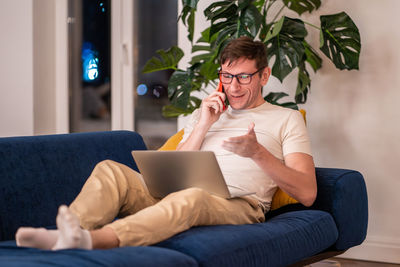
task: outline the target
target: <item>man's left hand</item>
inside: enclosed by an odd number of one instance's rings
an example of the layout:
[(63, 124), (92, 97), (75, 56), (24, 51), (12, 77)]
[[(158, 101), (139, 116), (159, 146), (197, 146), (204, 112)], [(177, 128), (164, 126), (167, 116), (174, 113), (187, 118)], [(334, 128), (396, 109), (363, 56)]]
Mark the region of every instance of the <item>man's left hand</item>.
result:
[(244, 135), (235, 137), (231, 137), (226, 140), (224, 140), (222, 146), (224, 149), (243, 157), (249, 157), (251, 158), (255, 156), (260, 150), (261, 145), (258, 143), (254, 129), (255, 125), (253, 122), (249, 125), (248, 129), (248, 133)]

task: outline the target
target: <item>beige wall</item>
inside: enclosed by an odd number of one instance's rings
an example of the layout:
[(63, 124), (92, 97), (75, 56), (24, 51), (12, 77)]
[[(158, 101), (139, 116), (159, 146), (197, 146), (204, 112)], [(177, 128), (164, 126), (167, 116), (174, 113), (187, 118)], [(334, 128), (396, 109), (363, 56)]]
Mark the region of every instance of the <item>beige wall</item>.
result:
[(55, 96), (56, 92), (55, 73), (55, 40), (55, 1), (51, 0), (35, 0), (33, 3), (33, 27), (34, 39), (33, 48), (34, 62), (33, 66), (34, 78), (34, 134), (50, 134), (56, 132), (56, 116), (55, 107), (56, 103)]
[(1, 36), (0, 49), (0, 136), (19, 135), (29, 135), (33, 134), (33, 58), (33, 53), (32, 0), (22, 0), (18, 1), (10, 0), (2, 0), (0, 11), (0, 32)]
[[(68, 20), (68, 5), (68, 0), (1, 0), (0, 11), (0, 125), (0, 136), (17, 136), (68, 133), (69, 129), (68, 46)], [(122, 78), (113, 80), (112, 91), (113, 96), (112, 129), (133, 130), (133, 98), (129, 97), (133, 92), (131, 88), (133, 63), (125, 58), (133, 54), (133, 13), (132, 0), (113, 0), (111, 9), (115, 18), (112, 23), (113, 33), (113, 59), (112, 63), (113, 76)]]
[[(307, 110), (308, 124), (316, 166), (356, 169), (364, 175), (367, 186), (369, 201), (369, 226), (367, 239), (361, 246), (351, 249), (343, 256), (353, 258), (400, 263), (400, 216), (398, 212), (400, 205), (400, 175), (398, 169), (398, 162), (400, 158), (400, 110), (398, 106), (400, 95), (400, 58), (399, 54), (400, 42), (400, 33), (397, 27), (400, 21), (400, 1), (392, 0), (373, 1), (359, 0), (337, 0), (324, 2), (317, 14), (330, 14), (346, 11), (358, 26), (361, 34), (362, 47), (359, 71), (340, 71), (320, 52), (324, 60), (323, 67), (312, 79), (312, 91), (306, 104), (301, 107)], [(277, 91), (286, 90), (293, 95), (296, 86), (295, 75), (291, 75), (283, 84), (272, 78), (265, 91)], [(199, 1), (196, 31), (198, 35), (207, 25), (200, 14), (212, 1)], [(179, 44), (185, 48), (185, 54), (190, 54), (189, 44), (186, 39), (186, 29), (180, 25), (179, 34)], [(319, 16), (306, 14), (302, 19), (319, 25)], [(318, 47), (318, 31), (308, 28), (313, 43)], [(182, 119), (178, 128), (183, 125)], [(287, 13), (293, 17), (295, 13)]]
[(26, 0), (22, 1), (2, 0), (0, 12), (0, 31), (1, 35), (0, 62), (0, 136), (14, 136), (59, 133), (64, 133), (68, 131), (67, 121), (68, 117), (67, 102), (68, 104), (67, 71), (67, 47), (66, 0), (60, 0), (56, 2), (52, 0)]
[(400, 188), (400, 175), (398, 169), (398, 162), (400, 158), (400, 110), (397, 103), (400, 98), (400, 67), (398, 50), (400, 46), (400, 34), (394, 25), (399, 25), (400, 2), (395, 0), (375, 1), (356, 0), (350, 1), (339, 0), (325, 4), (319, 13), (337, 12), (341, 11), (341, 7), (350, 15), (358, 26), (361, 34), (362, 46), (360, 62), (360, 71), (338, 71), (334, 69), (333, 64), (326, 62), (323, 69), (313, 80), (313, 89), (309, 102), (305, 107), (308, 112), (310, 134), (312, 139), (316, 162), (321, 166), (334, 166), (359, 170), (364, 176), (366, 180), (369, 200), (369, 227), (367, 240), (361, 247), (350, 250), (347, 255), (361, 258), (395, 262), (400, 263), (400, 229), (399, 225), (400, 215), (396, 211), (400, 206), (400, 196), (397, 192)]

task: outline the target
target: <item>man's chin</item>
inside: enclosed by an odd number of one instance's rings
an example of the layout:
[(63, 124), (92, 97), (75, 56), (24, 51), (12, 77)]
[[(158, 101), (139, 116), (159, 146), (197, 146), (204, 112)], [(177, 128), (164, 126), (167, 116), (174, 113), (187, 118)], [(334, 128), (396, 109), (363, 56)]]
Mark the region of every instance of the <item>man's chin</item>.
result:
[(243, 104), (237, 103), (232, 103), (232, 104), (230, 103), (231, 108), (234, 110), (240, 110), (245, 109), (245, 106)]

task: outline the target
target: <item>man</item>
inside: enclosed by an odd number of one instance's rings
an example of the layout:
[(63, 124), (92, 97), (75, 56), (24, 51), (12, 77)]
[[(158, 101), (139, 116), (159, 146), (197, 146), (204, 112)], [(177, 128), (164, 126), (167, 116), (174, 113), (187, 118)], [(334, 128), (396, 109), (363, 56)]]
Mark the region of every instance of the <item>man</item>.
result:
[[(210, 194), (201, 189), (191, 188), (173, 193), (162, 199), (157, 199), (151, 196), (138, 173), (123, 165), (112, 161), (104, 161), (98, 164), (85, 184), (81, 192), (69, 207), (61, 206), (57, 218), (57, 230), (48, 230), (41, 228), (20, 228), (15, 236), (18, 245), (46, 249), (85, 248), (110, 248), (120, 246), (150, 245), (166, 239), (193, 226), (204, 225), (256, 223), (265, 221), (264, 212), (269, 210), (272, 197), (277, 186), (308, 207), (314, 202), (316, 195), (316, 184), (314, 164), (304, 122), (299, 112), (272, 105), (264, 101), (262, 94), (262, 88), (268, 81), (270, 74), (264, 45), (260, 42), (255, 42), (245, 36), (230, 42), (221, 54), (219, 78), (224, 88), (224, 92), (215, 91), (203, 100), (200, 108), (193, 113), (177, 150), (214, 150), (228, 185), (257, 193), (254, 195), (227, 200)], [(226, 97), (229, 101), (229, 107), (225, 110), (224, 103)], [(116, 216), (122, 219), (113, 221)]]

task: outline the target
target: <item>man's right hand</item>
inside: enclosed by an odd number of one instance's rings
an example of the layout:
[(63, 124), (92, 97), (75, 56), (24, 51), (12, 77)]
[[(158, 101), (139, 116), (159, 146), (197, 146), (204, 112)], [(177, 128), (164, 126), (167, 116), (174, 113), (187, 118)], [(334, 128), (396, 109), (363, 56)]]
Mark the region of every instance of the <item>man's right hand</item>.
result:
[(226, 96), (223, 92), (214, 91), (207, 97), (203, 99), (200, 109), (200, 117), (198, 123), (200, 125), (208, 128), (219, 119), (220, 115), (224, 112), (224, 103)]

